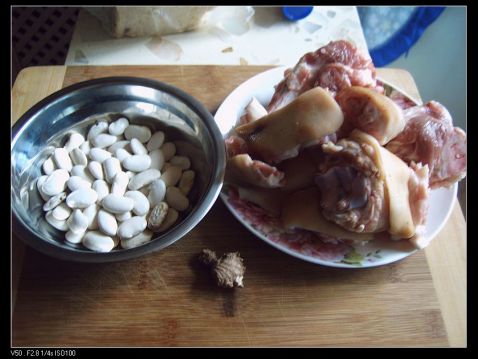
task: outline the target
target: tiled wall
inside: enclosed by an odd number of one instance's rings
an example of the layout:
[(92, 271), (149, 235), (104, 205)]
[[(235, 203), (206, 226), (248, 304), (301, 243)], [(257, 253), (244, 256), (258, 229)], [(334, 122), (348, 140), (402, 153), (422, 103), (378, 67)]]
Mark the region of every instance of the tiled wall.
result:
[(64, 64), (67, 54), (72, 34), (80, 8), (74, 7), (15, 7), (11, 7), (12, 35), (12, 83), (13, 83), (17, 73), (23, 68), (30, 66), (43, 65), (59, 65)]

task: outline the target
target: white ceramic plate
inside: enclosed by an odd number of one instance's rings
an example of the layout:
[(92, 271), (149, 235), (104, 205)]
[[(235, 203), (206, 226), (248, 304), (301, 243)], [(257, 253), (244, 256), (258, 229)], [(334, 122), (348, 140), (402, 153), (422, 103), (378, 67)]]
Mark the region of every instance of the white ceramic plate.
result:
[[(365, 244), (325, 243), (318, 240), (307, 231), (298, 231), (292, 235), (283, 232), (277, 219), (272, 218), (257, 207), (241, 200), (225, 185), (221, 193), (221, 197), (227, 207), (240, 222), (256, 236), (278, 249), (293, 256), (310, 262), (327, 266), (350, 268), (382, 266), (400, 260), (417, 251), (408, 241), (371, 241)], [(225, 99), (215, 114), (215, 119), (224, 137), (228, 134), (239, 118), (252, 97), (256, 97), (260, 103), (266, 106), (274, 93), (274, 86), (282, 80), (285, 67), (278, 67), (258, 74), (240, 85)], [(430, 191), (429, 208), (424, 237), (429, 240), (436, 236), (449, 218), (457, 193), (457, 184), (448, 189), (442, 188)], [(391, 85), (383, 81), (385, 85)]]

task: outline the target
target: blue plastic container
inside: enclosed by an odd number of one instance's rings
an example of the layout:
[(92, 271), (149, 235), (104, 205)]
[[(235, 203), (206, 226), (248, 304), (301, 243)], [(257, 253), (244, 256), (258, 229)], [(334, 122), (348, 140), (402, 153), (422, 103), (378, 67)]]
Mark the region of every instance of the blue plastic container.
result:
[(300, 6), (293, 6), (291, 7), (283, 7), (282, 10), (283, 13), (286, 18), (292, 21), (296, 21), (302, 19), (306, 17), (312, 12), (313, 8), (314, 7)]

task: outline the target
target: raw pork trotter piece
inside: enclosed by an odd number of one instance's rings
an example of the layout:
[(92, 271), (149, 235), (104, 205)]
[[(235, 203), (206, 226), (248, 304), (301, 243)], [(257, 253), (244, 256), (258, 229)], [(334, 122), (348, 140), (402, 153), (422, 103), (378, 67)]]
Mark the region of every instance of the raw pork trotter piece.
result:
[(253, 203), (257, 205), (263, 209), (271, 215), (275, 217), (279, 217), (280, 215), (282, 199), (284, 194), (280, 188), (262, 188), (249, 186), (247, 187), (237, 187), (238, 195), (240, 199)]
[(285, 228), (292, 229), (303, 229), (322, 234), (335, 239), (369, 241), (375, 239), (374, 233), (358, 233), (349, 231), (328, 220), (323, 216), (320, 204), (320, 192), (317, 187), (310, 187), (310, 188), (299, 190), (284, 197), (281, 215), (281, 220)]
[(253, 158), (257, 157), (269, 163), (277, 163), (289, 158), (297, 156), (301, 148), (324, 142), (324, 137), (335, 133), (343, 123), (343, 114), (337, 102), (329, 95), (327, 91), (319, 87), (306, 92), (289, 104), (281, 109), (273, 112), (253, 122), (239, 126), (235, 130), (236, 134), (246, 141), (247, 151)]
[(260, 103), (255, 97), (253, 97), (246, 107), (245, 110), (245, 115), (241, 116), (238, 122), (239, 125), (246, 124), (255, 121), (260, 118), (264, 116), (268, 113), (266, 109)]
[(225, 141), (226, 150), (228, 159), (229, 158), (231, 158), (237, 155), (247, 153), (247, 145), (245, 141), (241, 138), (235, 135), (230, 135)]
[(226, 164), (225, 181), (237, 185), (252, 185), (264, 188), (274, 188), (284, 186), (284, 173), (279, 171), (278, 169), (258, 160), (252, 160), (248, 154), (240, 154), (228, 159)]
[(369, 55), (361, 52), (353, 45), (349, 42), (341, 40), (339, 41), (334, 41), (314, 52), (310, 52), (301, 57), (299, 61), (293, 69), (287, 69), (284, 74), (284, 78), (275, 88), (275, 92), (267, 108), (269, 113), (283, 107), (292, 101), (302, 93), (314, 87), (321, 87), (328, 90), (334, 96), (337, 91), (349, 86), (360, 86), (374, 88), (383, 93), (383, 88), (377, 85), (375, 68)]
[(406, 123), (401, 108), (393, 101), (384, 95), (367, 88), (353, 86), (344, 89), (337, 94), (336, 99), (340, 106), (344, 114), (344, 123), (341, 128), (339, 137), (345, 137), (354, 129), (358, 129), (375, 137), (381, 145), (386, 144), (403, 130)]
[(282, 191), (290, 193), (313, 186), (315, 177), (317, 173), (317, 164), (315, 160), (317, 156), (307, 151), (302, 151), (298, 156), (284, 161), (279, 164), (278, 167), (285, 175), (285, 184), (281, 189)]
[(429, 182), (431, 188), (448, 187), (466, 176), (466, 156), (467, 152), (466, 143), (466, 133), (458, 127), (453, 127), (451, 116), (444, 106), (435, 101), (431, 101), (424, 105), (411, 107), (403, 111), (407, 123), (403, 131), (386, 145), (387, 149), (409, 164), (420, 162), (429, 166)]
[[(348, 139), (339, 140), (337, 144), (329, 143), (321, 146), (328, 157), (322, 165), (316, 178), (317, 196), (315, 200), (294, 193), (283, 200), (282, 219), (287, 228), (291, 226), (314, 230), (315, 226), (314, 222), (321, 223), (326, 220), (330, 222), (327, 226), (320, 225), (315, 231), (341, 239), (371, 240), (377, 233), (386, 232), (394, 239), (412, 238), (419, 233), (426, 219), (428, 191), (428, 179), (427, 166), (419, 166), (413, 169), (409, 167), (400, 159), (381, 146), (374, 137), (355, 129)], [(304, 205), (307, 200), (307, 205), (297, 213), (300, 207)], [(341, 228), (346, 234), (337, 231), (337, 227)]]

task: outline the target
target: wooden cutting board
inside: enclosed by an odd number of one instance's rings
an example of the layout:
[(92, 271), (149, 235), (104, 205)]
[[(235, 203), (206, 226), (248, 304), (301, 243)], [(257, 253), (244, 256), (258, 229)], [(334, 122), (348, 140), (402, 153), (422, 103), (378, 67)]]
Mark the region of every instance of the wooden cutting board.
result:
[[(278, 251), (252, 235), (230, 213), (219, 199), (203, 221), (184, 238), (162, 251), (132, 260), (109, 264), (82, 264), (59, 261), (24, 247), (17, 237), (13, 237), (13, 298), (12, 346), (104, 346), (108, 347), (219, 346), (290, 346), (337, 347), (402, 346), (423, 347), (466, 346), (466, 237), (464, 217), (457, 202), (447, 224), (427, 249), (391, 265), (376, 268), (348, 270), (324, 267), (304, 262)], [(23, 70), (19, 75), (12, 91), (13, 121), (39, 100), (62, 87), (84, 80), (109, 76), (136, 76), (160, 80), (179, 87), (196, 97), (213, 113), (228, 94), (241, 83), (270, 66), (98, 66), (94, 67), (36, 67)], [(230, 291), (216, 288), (204, 270), (195, 263), (195, 255), (203, 248), (210, 248), (220, 253), (239, 250), (247, 267), (244, 288)], [(402, 70), (380, 69), (379, 75), (419, 99), (418, 91), (410, 74)]]

